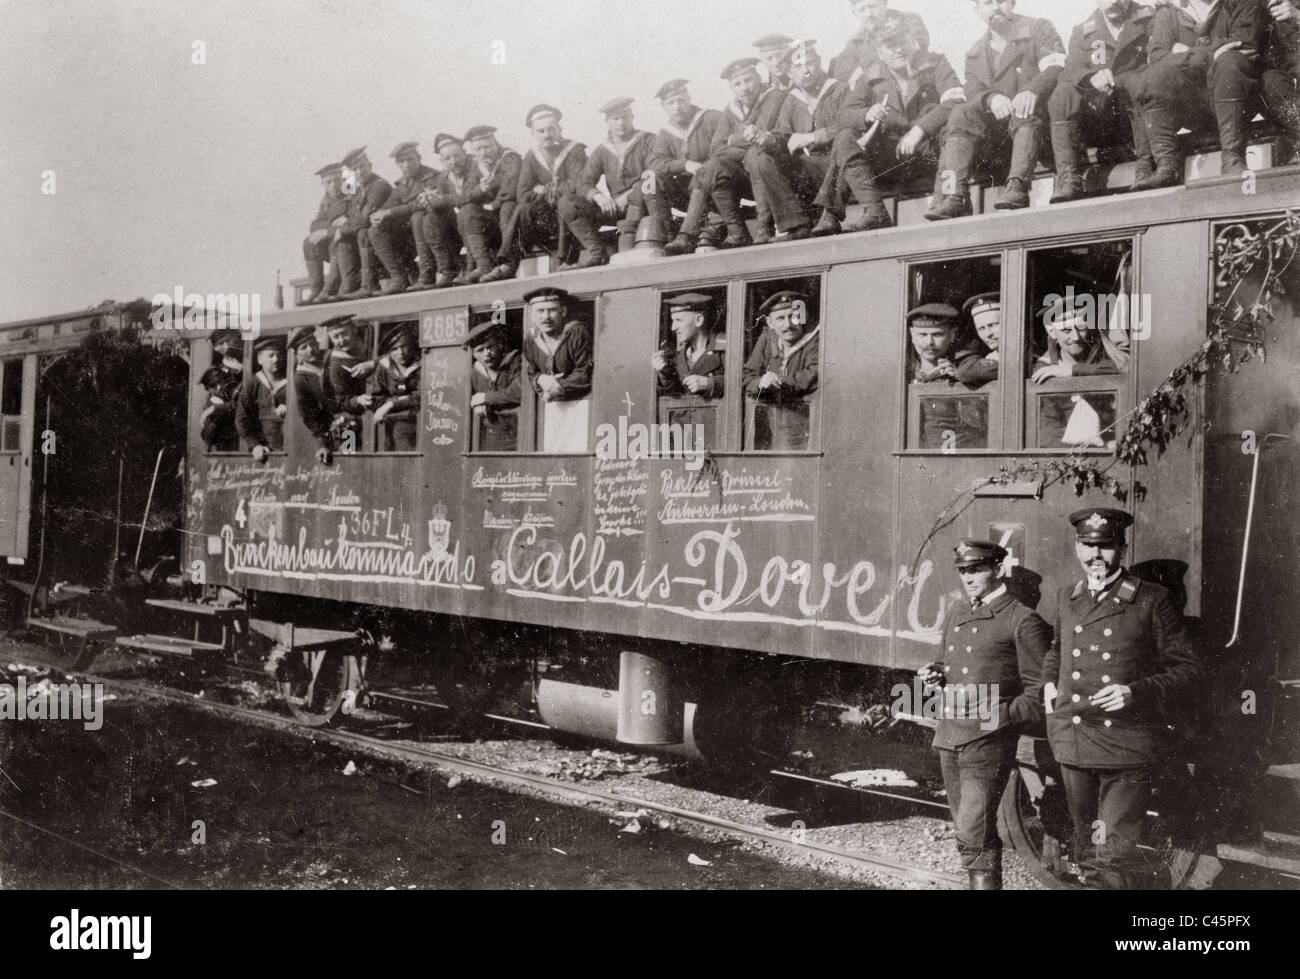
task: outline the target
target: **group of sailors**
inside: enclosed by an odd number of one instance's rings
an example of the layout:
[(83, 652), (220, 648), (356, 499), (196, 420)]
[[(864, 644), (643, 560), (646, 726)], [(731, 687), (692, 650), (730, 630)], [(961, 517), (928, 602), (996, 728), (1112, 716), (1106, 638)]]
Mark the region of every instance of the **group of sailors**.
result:
[[(930, 221), (970, 215), (969, 180), (987, 167), (1007, 172), (994, 206), (1003, 210), (1026, 208), (1040, 155), (1049, 142), (1055, 163), (1054, 204), (1087, 195), (1085, 144), (1128, 151), (1136, 160), (1135, 191), (1172, 186), (1183, 181), (1179, 129), (1217, 131), (1225, 176), (1244, 172), (1251, 121), (1260, 110), (1300, 149), (1300, 4), (1295, 0), (1158, 0), (1154, 8), (1128, 0), (1097, 0), (1097, 10), (1073, 30), (1068, 48), (1050, 21), (1015, 14), (1016, 0), (969, 0), (988, 28), (966, 55), (964, 84), (945, 55), (929, 51), (929, 35), (920, 16), (889, 9), (888, 0), (850, 0), (861, 29), (826, 69), (815, 42), (773, 34), (754, 42), (759, 56), (735, 59), (722, 70), (734, 98), (722, 111), (697, 107), (683, 78), (668, 81), (655, 94), (668, 120), (656, 135), (637, 129), (628, 96), (601, 105), (609, 139), (594, 150), (563, 136), (561, 109), (542, 103), (524, 117), (536, 145), (523, 154), (499, 144), (493, 125), (476, 125), (461, 137), (441, 132), (432, 142), (442, 170), (424, 165), (418, 142), (403, 142), (390, 153), (402, 174), (392, 185), (375, 173), (364, 146), (319, 171), (326, 192), (304, 247), (314, 302), (500, 280), (514, 276), (522, 256), (537, 249), (553, 251), (569, 269), (599, 266), (610, 258), (602, 225), (617, 225), (620, 251), (646, 232), (670, 254), (891, 227), (886, 195), (934, 181)], [(755, 235), (741, 205), (746, 199), (756, 203)], [(846, 226), (846, 207), (856, 200), (863, 214)]]

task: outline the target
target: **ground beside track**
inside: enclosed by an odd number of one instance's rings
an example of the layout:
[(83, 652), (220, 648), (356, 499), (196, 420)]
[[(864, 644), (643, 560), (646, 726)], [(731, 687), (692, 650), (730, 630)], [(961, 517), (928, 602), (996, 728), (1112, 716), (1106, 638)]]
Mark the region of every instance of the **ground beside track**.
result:
[[(84, 765), (78, 755), (103, 758), (103, 731), (79, 753), (50, 733), (39, 737), (32, 722), (19, 726), (31, 765), (19, 775), (87, 794), (80, 804), (56, 794), (58, 811), (70, 826), (135, 861), (159, 860), (187, 886), (318, 887), (926, 887), (922, 883), (836, 865), (792, 849), (739, 840), (652, 814), (635, 819), (639, 833), (620, 832), (634, 821), (605, 807), (573, 808), (462, 782), (448, 789), (446, 776), (366, 757), (365, 751), (342, 750), (301, 737), (219, 724), (213, 718), (183, 722), (159, 706), (111, 701), (105, 714), (127, 732), (147, 730), (146, 717), (184, 749), (169, 750), (175, 773), (163, 765), (162, 736), (125, 741), (111, 752), (115, 765)], [(903, 803), (794, 790), (759, 779), (733, 778), (724, 782), (676, 760), (529, 738), (467, 741), (380, 721), (388, 734), (469, 760), (584, 785), (747, 825), (933, 870), (958, 873), (949, 824)], [(75, 882), (78, 870), (61, 870), (68, 848), (45, 843), (44, 860), (23, 860), (33, 834), (0, 827), (0, 871), (7, 886), (143, 886), (123, 872), (116, 883)], [(215, 681), (200, 685), (204, 696), (258, 705), (253, 690)], [(100, 808), (112, 814), (116, 829), (103, 835), (68, 814)], [(41, 649), (0, 639), (0, 662), (42, 659)], [(1008, 855), (1007, 886), (1040, 887), (1013, 855)], [(212, 823), (193, 806), (211, 808), (231, 832), (217, 849)], [(208, 844), (190, 844), (192, 820), (202, 818), (208, 825)], [(455, 865), (441, 866), (429, 850), (463, 850)], [(107, 674), (127, 661), (100, 658), (94, 671)], [(491, 843), (493, 822), (504, 823), (506, 847)], [(12, 748), (0, 747), (0, 766), (13, 775)], [(0, 788), (0, 804), (13, 811), (12, 786)], [(217, 778), (218, 785), (202, 790), (189, 786), (201, 778)], [(130, 811), (106, 804), (119, 796), (132, 801)], [(430, 847), (442, 829), (454, 845)], [(160, 780), (148, 803), (141, 800), (153, 777)], [(206, 761), (225, 774), (194, 773)], [(484, 790), (491, 802), (465, 801)], [(690, 860), (691, 854), (713, 865), (705, 868)], [(201, 765), (174, 765), (182, 756)], [(351, 760), (359, 771), (342, 775)], [(104, 803), (87, 801), (98, 791)]]

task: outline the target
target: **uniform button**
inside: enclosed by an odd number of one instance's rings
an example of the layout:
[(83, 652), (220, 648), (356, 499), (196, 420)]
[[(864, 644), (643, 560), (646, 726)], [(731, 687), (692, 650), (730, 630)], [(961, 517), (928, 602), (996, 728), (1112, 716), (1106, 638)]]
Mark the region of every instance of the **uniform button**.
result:
[(962, 674), (966, 676), (969, 672), (968, 668), (963, 667), (962, 670)]
[(978, 627), (976, 627), (978, 626), (972, 627), (972, 633), (978, 633)]
[(1072, 723), (1077, 725), (1081, 723), (1082, 721), (1081, 717), (1076, 715), (1072, 719)]
[(1083, 627), (1081, 625), (1077, 625), (1073, 628), (1076, 634), (1083, 632)]
[(1102, 654), (1102, 659), (1105, 661), (1109, 661), (1111, 658), (1111, 654), (1108, 652)]
[(959, 626), (955, 626), (954, 628), (954, 632), (959, 632), (961, 631), (961, 627)]
[(965, 650), (969, 653), (973, 652), (973, 647), (971, 646), (967, 646)]
[(951, 671), (951, 667), (949, 666), (945, 666), (944, 668), (944, 672), (946, 673)]
[(1072, 673), (1072, 679), (1077, 680), (1081, 679), (1081, 673), (1077, 671)]
[(1080, 694), (1076, 694), (1072, 696), (1072, 702), (1076, 703), (1080, 702), (1081, 698)]
[(1072, 651), (1073, 657), (1077, 658), (1081, 656), (1081, 651), (1077, 649)]
[(1108, 637), (1112, 636), (1113, 632), (1110, 628), (1106, 628), (1103, 632), (1104, 636)]
[(1108, 728), (1112, 726), (1112, 721), (1108, 719), (1103, 722), (1105, 727)]
[(1107, 674), (1102, 677), (1102, 682), (1104, 683), (1108, 683), (1110, 682), (1110, 678)]
[(956, 646), (951, 644), (947, 647), (950, 652), (955, 651)]

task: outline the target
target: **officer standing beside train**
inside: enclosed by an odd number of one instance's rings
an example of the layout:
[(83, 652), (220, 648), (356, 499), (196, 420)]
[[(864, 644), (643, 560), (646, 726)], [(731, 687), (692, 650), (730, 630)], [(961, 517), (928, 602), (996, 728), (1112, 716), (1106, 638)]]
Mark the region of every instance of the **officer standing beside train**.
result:
[(996, 543), (979, 540), (962, 540), (955, 549), (955, 562), (969, 604), (957, 607), (944, 629), (945, 660), (919, 670), (924, 686), (943, 689), (944, 709), (933, 743), (939, 754), (943, 779), (955, 827), (957, 847), (972, 890), (1001, 890), (1002, 848), (997, 826), (997, 810), (1015, 760), (1020, 732), (1037, 728), (1043, 720), (1038, 698), (1040, 670), (1051, 643), (1051, 629), (1037, 613), (1010, 594), (999, 573), (1008, 552)]
[(1074, 830), (1074, 857), (1085, 885), (1106, 889), (1135, 889), (1147, 884), (1136, 849), (1151, 795), (1153, 773), (1170, 720), (1186, 705), (1202, 673), (1179, 607), (1163, 587), (1141, 580), (1123, 567), (1130, 514), (1112, 509), (1079, 510), (1070, 517), (1076, 533), (1076, 554), (1086, 578), (1061, 590), (1057, 608), (1055, 640), (1043, 665), (1043, 695), (1050, 746), (1059, 765)]

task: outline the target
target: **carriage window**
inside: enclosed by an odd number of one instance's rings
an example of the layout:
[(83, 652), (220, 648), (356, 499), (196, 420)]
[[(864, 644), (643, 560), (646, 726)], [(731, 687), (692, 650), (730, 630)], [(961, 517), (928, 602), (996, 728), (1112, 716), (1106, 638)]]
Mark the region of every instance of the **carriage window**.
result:
[(590, 416), (592, 379), (594, 363), (594, 303), (534, 295), (527, 308), (523, 350), (527, 373), (523, 389), (531, 392), (534, 451), (547, 454), (586, 453), (590, 450)]
[(250, 452), (263, 445), (273, 453), (284, 452), (284, 430), (287, 407), (288, 384), (285, 375), (287, 359), (287, 337), (261, 337), (254, 345), (250, 376), (244, 380), (235, 399), (235, 425), (240, 441), (240, 452)]
[(330, 445), (337, 454), (348, 455), (373, 450), (373, 439), (368, 446), (364, 440), (366, 432), (363, 420), (375, 399), (368, 386), (376, 366), (374, 352), (377, 339), (375, 325), (366, 323), (344, 322), (326, 327), (329, 349), (325, 356), (322, 383), (325, 407), (330, 419), (327, 435)]
[(1123, 240), (1028, 252), (1027, 260), (1028, 298), (1025, 327), (1028, 382), (1026, 386), (1026, 448), (1112, 450), (1116, 440), (1115, 424), (1121, 413), (1122, 377), (1128, 370), (1136, 340), (1143, 338), (1146, 311), (1132, 294), (1133, 242)]
[(243, 382), (243, 343), (237, 331), (221, 330), (212, 335), (209, 366), (200, 377), (199, 384), (203, 391), (202, 397), (203, 405), (200, 423), (201, 437), (208, 453), (239, 453), (240, 441), (236, 426), (236, 401)]
[(386, 453), (416, 452), (418, 445), (421, 389), (420, 382), (421, 358), (418, 321), (383, 324), (380, 328), (376, 362), (367, 382), (367, 391), (373, 426), (372, 442), (376, 452)]
[(485, 312), (474, 315), (466, 345), (470, 352), (471, 430), (471, 452), (496, 453), (514, 453), (520, 451), (521, 384), (523, 323), (525, 311), (521, 308), (504, 310), (504, 317), (498, 312)]
[(1005, 338), (1001, 285), (1002, 255), (993, 255), (915, 265), (910, 268), (907, 322), (904, 327), (907, 377), (908, 448), (949, 453), (1000, 447), (1001, 367)]
[(16, 452), (20, 450), (23, 368), (23, 359), (4, 360), (3, 370), (0, 374), (0, 452)]
[(744, 391), (744, 449), (755, 451), (805, 451), (817, 446), (820, 418), (820, 365), (822, 289), (821, 277), (813, 276), (751, 283), (746, 287)]
[(726, 334), (726, 286), (676, 293), (666, 296), (661, 306), (658, 347), (651, 364), (655, 374), (657, 394), (657, 423), (679, 444), (667, 447), (663, 451), (714, 450), (725, 443), (726, 412), (724, 408), (727, 339)]

